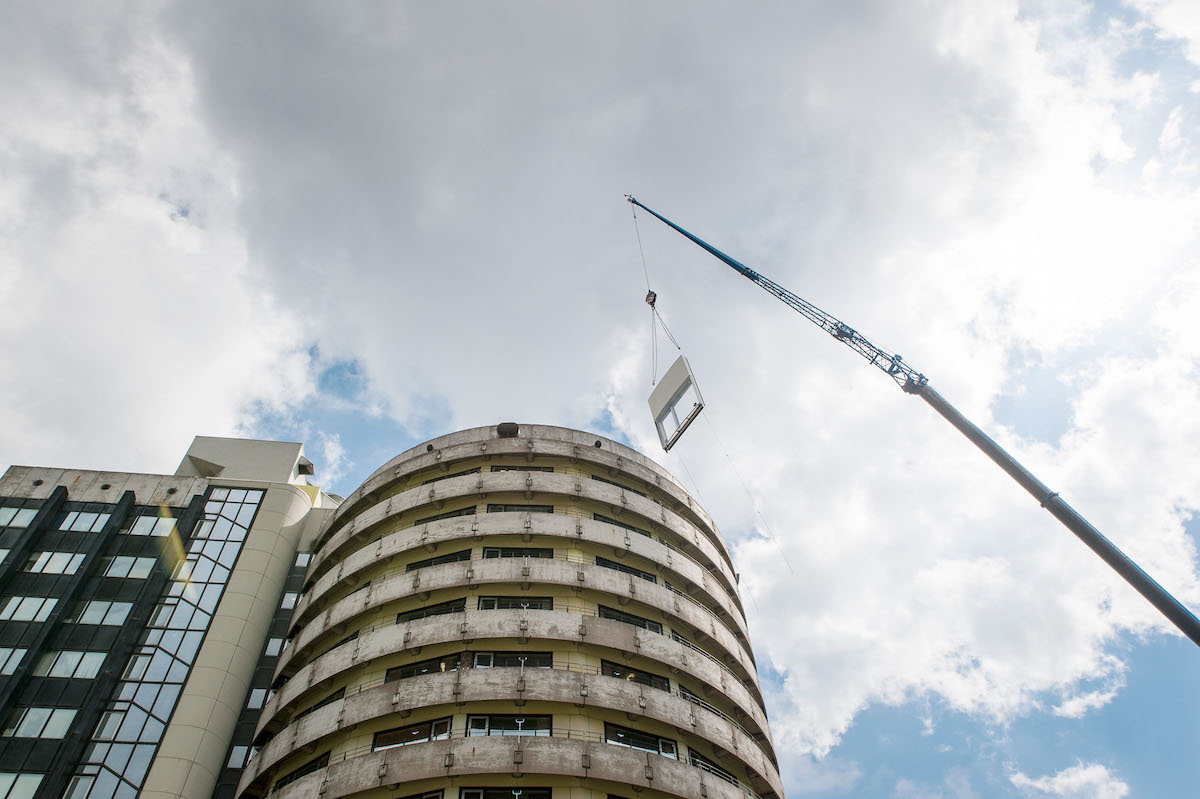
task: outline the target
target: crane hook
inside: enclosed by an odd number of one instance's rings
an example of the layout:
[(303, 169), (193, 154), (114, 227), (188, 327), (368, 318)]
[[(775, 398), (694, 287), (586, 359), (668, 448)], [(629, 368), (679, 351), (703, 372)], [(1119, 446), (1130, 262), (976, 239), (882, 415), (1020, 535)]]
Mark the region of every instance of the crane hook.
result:
[(649, 290), (645, 298), (645, 302), (653, 309), (655, 308), (656, 299), (657, 297), (656, 293), (651, 290)]

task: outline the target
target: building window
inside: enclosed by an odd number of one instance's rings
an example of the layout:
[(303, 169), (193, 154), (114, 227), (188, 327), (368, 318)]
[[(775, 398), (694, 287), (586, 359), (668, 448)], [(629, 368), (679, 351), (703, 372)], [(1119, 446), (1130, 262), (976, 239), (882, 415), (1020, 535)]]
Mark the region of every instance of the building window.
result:
[(283, 648), (283, 638), (270, 638), (267, 643), (265, 649), (265, 656), (270, 657), (278, 656)]
[(28, 650), (23, 648), (0, 647), (0, 676), (8, 676), (13, 674)]
[(245, 745), (235, 745), (231, 747), (230, 755), (227, 761), (226, 767), (239, 769), (245, 766), (249, 750), (249, 747)]
[(173, 517), (141, 516), (135, 518), (131, 527), (121, 532), (135, 536), (168, 537), (174, 529), (176, 521)]
[(255, 688), (250, 691), (247, 706), (248, 709), (256, 710), (262, 708), (266, 701), (267, 689), (263, 688)]
[(307, 567), (311, 561), (313, 554), (311, 553), (302, 553), (297, 554), (294, 565), (297, 567)]
[(732, 774), (711, 760), (698, 753), (693, 749), (689, 747), (689, 761), (692, 766), (699, 768), (719, 778), (736, 786), (739, 784), (737, 778)]
[(280, 608), (286, 610), (292, 609), (296, 606), (299, 596), (299, 592), (285, 592), (282, 598)]
[(634, 532), (647, 537), (652, 537), (651, 532), (635, 526), (598, 513), (593, 513), (593, 519), (620, 528)]
[(57, 598), (15, 596), (9, 598), (0, 612), (0, 621), (32, 621), (41, 622), (45, 620), (57, 603)]
[(420, 519), (414, 521), (414, 526), (441, 520), (476, 514), (476, 507), (472, 505), (467, 507), (438, 514)]
[(36, 515), (38, 509), (32, 508), (19, 508), (5, 507), (0, 509), (0, 526), (18, 528), (25, 528), (32, 522)]
[(668, 679), (655, 674), (608, 661), (602, 659), (601, 668), (601, 674), (656, 688), (670, 693), (670, 684)]
[(389, 682), (395, 680), (406, 679), (427, 674), (448, 672), (457, 670), (459, 666), (460, 653), (453, 654), (395, 667), (388, 669), (385, 676), (385, 681)]
[(272, 788), (272, 793), (276, 792), (286, 786), (327, 766), (329, 759), (329, 751), (289, 773), (277, 781)]
[(470, 715), (467, 719), (467, 736), (550, 736), (552, 728), (552, 715), (519, 715), (491, 714), (489, 715)]
[(517, 464), (515, 465), (494, 465), (490, 466), (490, 472), (541, 472), (552, 473), (555, 469), (551, 466), (541, 466)]
[(92, 600), (78, 603), (75, 613), (70, 620), (80, 624), (94, 624), (108, 626), (119, 626), (124, 624), (132, 608), (132, 603), (100, 600)]
[(425, 567), (454, 562), (467, 561), (471, 560), (471, 550), (469, 549), (441, 555), (410, 563), (405, 567), (405, 571), (408, 572)]
[(0, 736), (9, 737), (60, 739), (66, 735), (77, 711), (73, 708), (29, 707), (21, 707), (13, 710), (8, 717)]
[(342, 699), (345, 694), (345, 687), (339, 689), (315, 704), (297, 714), (292, 720), (293, 723), (306, 716), (322, 708)]
[(661, 634), (663, 629), (660, 623), (601, 605), (598, 608), (598, 615), (600, 618), (616, 620), (629, 624), (657, 633)]
[(86, 679), (92, 679), (98, 674), (107, 656), (107, 652), (65, 650), (48, 652), (42, 655), (32, 672), (35, 676)]
[(482, 470), (478, 467), (469, 469), (449, 474), (441, 475), (423, 481), (421, 485), (426, 485), (443, 480), (474, 474), (478, 474)]
[(507, 652), (475, 652), (474, 657), (474, 668), (481, 668), (518, 667), (523, 666), (527, 668), (552, 668), (552, 652), (527, 652), (509, 651)]
[(91, 532), (101, 530), (110, 517), (110, 513), (82, 512), (69, 512), (57, 528), (63, 530), (83, 532)]
[(600, 482), (615, 486), (640, 496), (645, 497), (646, 495), (644, 492), (634, 489), (612, 480), (595, 475), (591, 475), (591, 479)]
[(484, 559), (501, 558), (525, 558), (523, 557), (550, 559), (554, 558), (554, 550), (550, 548), (516, 547), (484, 547), (483, 554)]
[(605, 723), (605, 741), (609, 743), (648, 752), (656, 753), (678, 760), (678, 746), (675, 740), (642, 731)]
[(480, 596), (478, 600), (478, 610), (516, 609), (529, 610), (553, 610), (553, 597), (499, 596)]
[(24, 571), (34, 573), (67, 574), (73, 574), (77, 571), (85, 556), (84, 553), (72, 552), (42, 552), (32, 555), (23, 568)]
[(440, 603), (400, 613), (397, 616), (397, 624), (429, 617), (454, 613), (465, 612), (465, 597)]
[(409, 725), (377, 733), (373, 737), (372, 751), (379, 751), (415, 743), (450, 739), (451, 717)]
[(551, 789), (547, 787), (536, 787), (514, 786), (513, 787), (493, 788), (464, 787), (460, 788), (459, 799), (551, 799)]
[(7, 548), (0, 548), (0, 564), (4, 561), (11, 550)]
[(0, 772), (0, 799), (33, 799), (43, 777), (41, 773)]
[(554, 513), (554, 505), (516, 504), (491, 503), (487, 505), (487, 513), (500, 512), (517, 512), (540, 513)]
[(156, 558), (150, 557), (116, 556), (108, 559), (103, 574), (107, 577), (113, 577), (125, 579), (145, 579), (150, 575), (157, 561)]
[(606, 568), (611, 569), (635, 576), (652, 583), (657, 583), (657, 579), (655, 575), (621, 563), (613, 561), (597, 556), (595, 560), (596, 565)]

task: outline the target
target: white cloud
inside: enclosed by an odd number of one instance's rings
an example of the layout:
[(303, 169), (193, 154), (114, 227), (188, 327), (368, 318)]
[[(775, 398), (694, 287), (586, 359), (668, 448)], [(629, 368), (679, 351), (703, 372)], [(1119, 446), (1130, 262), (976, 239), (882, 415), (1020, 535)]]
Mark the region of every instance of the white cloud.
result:
[(342, 443), (340, 434), (320, 431), (316, 434), (319, 445), (321, 470), (317, 477), (321, 485), (334, 485), (339, 481), (346, 471), (353, 466), (353, 462), (348, 460), (346, 450)]
[(1055, 774), (1033, 779), (1020, 772), (1010, 775), (1010, 780), (1014, 786), (1027, 790), (1030, 795), (1053, 796), (1065, 799), (1121, 799), (1131, 793), (1128, 785), (1104, 766), (1096, 763), (1088, 764), (1080, 763)]

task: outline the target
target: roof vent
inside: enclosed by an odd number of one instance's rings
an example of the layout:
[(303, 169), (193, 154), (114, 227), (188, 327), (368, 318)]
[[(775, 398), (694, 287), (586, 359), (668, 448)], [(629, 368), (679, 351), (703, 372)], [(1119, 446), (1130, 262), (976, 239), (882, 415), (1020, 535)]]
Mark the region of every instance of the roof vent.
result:
[(519, 429), (518, 424), (511, 422), (509, 422), (498, 424), (496, 430), (498, 437), (503, 438), (512, 438), (517, 437)]

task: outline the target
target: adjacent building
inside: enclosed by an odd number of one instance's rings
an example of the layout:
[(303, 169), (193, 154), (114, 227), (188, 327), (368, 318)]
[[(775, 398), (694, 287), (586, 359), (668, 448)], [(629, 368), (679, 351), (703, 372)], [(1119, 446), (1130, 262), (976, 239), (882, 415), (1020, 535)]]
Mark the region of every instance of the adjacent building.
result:
[(438, 799), (553, 799), (784, 796), (732, 563), (717, 526), (669, 473), (632, 449), (593, 434), (562, 428), (508, 423), (445, 435), (396, 456), (344, 500), (306, 484), (312, 468), (297, 444), (198, 438), (174, 477), (12, 467), (0, 484), (0, 641), (0, 697), (5, 725), (0, 742), (0, 797), (375, 797)]

